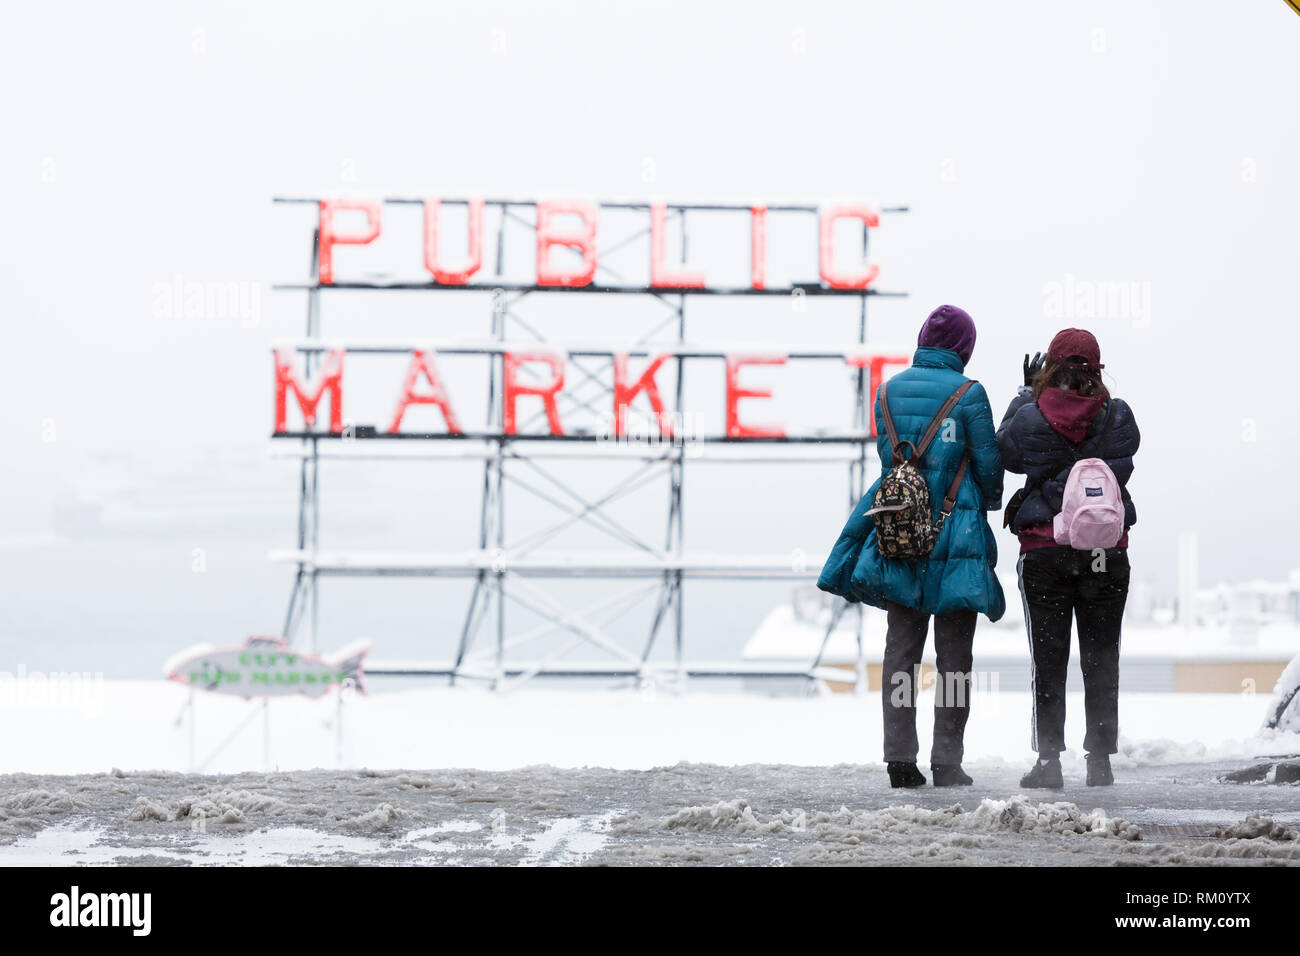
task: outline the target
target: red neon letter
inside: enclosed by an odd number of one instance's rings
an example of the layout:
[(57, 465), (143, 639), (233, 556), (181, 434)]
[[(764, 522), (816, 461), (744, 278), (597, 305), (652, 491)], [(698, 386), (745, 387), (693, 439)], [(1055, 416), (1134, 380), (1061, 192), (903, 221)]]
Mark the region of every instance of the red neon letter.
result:
[[(517, 434), (515, 409), (516, 399), (520, 396), (537, 396), (542, 398), (552, 435), (563, 435), (556, 397), (563, 386), (565, 361), (563, 357), (555, 353), (541, 350), (516, 353), (506, 352), (504, 356), (504, 430), (506, 434)], [(552, 372), (552, 382), (544, 386), (520, 385), (517, 380), (520, 367), (530, 362), (544, 362), (550, 365)]]
[(665, 230), (667, 210), (664, 203), (652, 203), (651, 208), (651, 245), (652, 249), (651, 268), (651, 287), (701, 288), (706, 284), (704, 276), (700, 273), (670, 272), (665, 265)]
[(763, 205), (756, 205), (751, 208), (751, 253), (752, 289), (765, 289), (766, 245), (766, 227), (767, 207)]
[(741, 388), (738, 383), (738, 370), (745, 365), (784, 365), (788, 359), (784, 356), (768, 356), (750, 357), (728, 356), (726, 360), (726, 434), (730, 438), (751, 437), (784, 437), (785, 431), (780, 425), (747, 425), (740, 422), (737, 408), (740, 398), (770, 398), (773, 392), (768, 388)]
[(287, 391), (292, 390), (297, 400), (304, 422), (304, 430), (311, 430), (314, 426), (319, 402), (328, 391), (330, 401), (330, 433), (342, 433), (342, 370), (344, 351), (332, 350), (328, 353), (319, 377), (314, 386), (304, 386), (298, 379), (292, 368), (292, 357), (287, 351), (275, 350), (275, 432), (280, 433), (287, 431)]
[(439, 262), (439, 230), (440, 200), (426, 200), (424, 208), (425, 232), (425, 267), (439, 284), (464, 285), (480, 269), (482, 262), (482, 229), (484, 201), (480, 199), (470, 199), (468, 206), (468, 259), (461, 269), (443, 269)]
[(878, 275), (879, 267), (874, 264), (864, 264), (857, 272), (841, 273), (835, 272), (834, 235), (835, 223), (841, 219), (849, 218), (862, 220), (865, 227), (875, 228), (880, 220), (875, 211), (866, 206), (834, 206), (822, 211), (820, 222), (820, 276), (831, 288), (848, 289), (866, 289)]
[[(582, 286), (590, 284), (596, 272), (597, 262), (595, 243), (597, 223), (597, 211), (591, 204), (583, 202), (558, 202), (538, 201), (537, 209), (537, 283), (544, 286)], [(577, 272), (567, 272), (550, 265), (550, 250), (555, 244), (580, 250), (583, 256), (583, 268)], [(551, 219), (558, 214), (570, 214), (579, 216), (583, 221), (582, 231), (576, 234), (554, 234)]]
[[(392, 422), (387, 430), (391, 434), (398, 434), (406, 409), (413, 404), (434, 404), (441, 410), (449, 434), (462, 434), (436, 367), (434, 353), (430, 351), (414, 351)], [(416, 390), (421, 374), (429, 381), (432, 390), (426, 394), (417, 394)]]
[(659, 432), (662, 437), (673, 437), (672, 423), (659, 391), (654, 377), (665, 360), (673, 357), (671, 353), (656, 356), (643, 372), (635, 384), (629, 384), (627, 369), (628, 353), (617, 353), (614, 357), (614, 379), (615, 435), (621, 437), (625, 434), (627, 412), (639, 392), (644, 391), (658, 422)]
[(884, 380), (883, 369), (885, 365), (910, 365), (910, 357), (905, 355), (875, 355), (864, 353), (846, 355), (845, 361), (848, 366), (859, 368), (868, 368), (869, 394), (867, 402), (868, 434), (872, 436), (877, 435), (874, 407), (877, 394), (880, 386)]
[[(332, 253), (333, 247), (338, 244), (368, 244), (381, 233), (381, 206), (378, 201), (367, 199), (325, 199), (320, 201), (319, 224), (319, 280), (321, 284), (333, 284)], [(340, 235), (335, 231), (334, 213), (344, 210), (363, 211), (367, 217), (367, 228), (362, 234)]]

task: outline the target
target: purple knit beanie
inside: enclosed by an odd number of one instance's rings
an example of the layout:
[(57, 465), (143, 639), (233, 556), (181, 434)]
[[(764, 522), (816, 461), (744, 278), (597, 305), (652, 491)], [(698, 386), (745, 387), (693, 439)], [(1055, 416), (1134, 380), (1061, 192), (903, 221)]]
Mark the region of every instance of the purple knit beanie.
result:
[(941, 305), (928, 316), (922, 327), (918, 336), (918, 346), (941, 348), (956, 352), (964, 365), (969, 362), (976, 340), (976, 327), (969, 314), (962, 309), (952, 305)]

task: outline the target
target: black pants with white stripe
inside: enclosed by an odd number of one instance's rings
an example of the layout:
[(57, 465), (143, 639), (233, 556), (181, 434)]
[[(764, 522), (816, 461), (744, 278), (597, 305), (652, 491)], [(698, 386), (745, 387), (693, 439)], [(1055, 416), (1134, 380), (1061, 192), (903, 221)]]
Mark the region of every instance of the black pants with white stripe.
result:
[(1085, 551), (1064, 547), (1052, 547), (1025, 552), (1019, 560), (1019, 576), (1032, 657), (1033, 707), (1031, 745), (1043, 757), (1055, 757), (1065, 750), (1066, 684), (1070, 652), (1072, 616), (1077, 622), (1087, 730), (1083, 745), (1089, 754), (1111, 754), (1117, 752), (1119, 659), (1122, 619), (1129, 586), (1130, 569), (1126, 549)]

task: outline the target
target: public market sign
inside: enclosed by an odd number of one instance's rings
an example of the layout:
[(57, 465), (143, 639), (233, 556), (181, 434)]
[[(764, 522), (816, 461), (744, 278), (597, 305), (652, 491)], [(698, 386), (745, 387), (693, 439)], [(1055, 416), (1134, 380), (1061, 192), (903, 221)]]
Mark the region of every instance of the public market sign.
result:
[[(318, 213), (315, 244), (317, 266), (312, 281), (280, 288), (371, 290), (432, 289), (526, 294), (537, 292), (639, 293), (654, 296), (727, 295), (855, 296), (872, 295), (881, 268), (866, 257), (867, 235), (881, 223), (877, 209), (857, 202), (825, 206), (694, 204), (481, 199), (393, 199), (330, 198), (279, 201), (315, 203)], [(794, 359), (830, 359), (849, 371), (866, 394), (866, 434), (874, 435), (873, 399), (888, 367), (908, 365), (908, 351), (870, 348), (865, 343), (816, 349), (759, 349), (734, 343), (696, 348), (681, 340), (660, 344), (617, 342), (577, 348), (514, 344), (507, 340), (340, 344), (313, 338), (274, 349), (274, 435), (282, 437), (477, 437), (622, 438), (627, 434), (628, 412), (639, 405), (641, 416), (655, 423), (660, 438), (673, 438), (683, 413), (659, 379), (666, 366), (680, 374), (684, 359), (719, 359), (726, 367), (718, 382), (725, 410), (718, 438), (780, 440), (788, 437), (782, 423), (756, 424), (741, 414), (741, 404), (772, 397), (772, 389), (741, 381), (750, 366), (781, 366)], [(668, 264), (668, 222), (679, 224), (684, 236), (688, 214), (692, 223), (704, 215), (744, 216), (749, 222), (749, 284), (725, 286), (709, 282), (708, 263)], [(346, 275), (346, 248), (374, 244), (384, 235), (384, 210), (390, 204), (423, 207), (422, 279), (407, 281), (362, 281)], [(345, 425), (345, 372), (354, 356), (382, 352), (403, 354), (407, 361), (390, 412), (357, 434)], [(438, 361), (442, 355), (486, 355), (501, 383), (494, 421), (466, 424)], [(768, 237), (778, 215), (783, 228), (800, 214), (817, 217), (816, 276), (784, 286), (772, 287), (768, 275)], [(631, 217), (638, 228), (630, 240), (649, 240), (643, 283), (621, 279), (617, 286), (597, 281), (602, 259), (597, 242), (603, 214)], [(574, 397), (593, 375), (579, 359), (584, 356), (602, 357), (609, 365), (607, 434), (566, 429), (560, 398), (591, 408), (591, 402)], [(503, 277), (503, 230), (512, 222), (530, 228), (532, 274)], [(403, 427), (409, 408), (435, 406), (444, 427), (437, 432), (415, 432)], [(485, 209), (499, 207), (494, 269), (486, 269)], [(443, 227), (444, 206), (465, 206), (465, 235), (447, 236)], [(836, 248), (841, 225), (857, 234), (861, 246)], [(521, 428), (520, 404), (526, 405), (543, 430)], [(442, 247), (454, 243), (466, 252), (449, 257)]]

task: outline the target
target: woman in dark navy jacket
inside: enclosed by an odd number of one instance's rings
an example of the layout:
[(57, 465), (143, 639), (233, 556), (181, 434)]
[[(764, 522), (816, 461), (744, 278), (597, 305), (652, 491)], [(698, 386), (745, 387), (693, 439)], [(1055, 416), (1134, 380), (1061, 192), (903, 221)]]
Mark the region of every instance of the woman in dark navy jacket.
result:
[[(1094, 336), (1085, 330), (1065, 329), (1054, 338), (1045, 357), (1025, 358), (1025, 386), (1011, 403), (996, 434), (1003, 463), (1010, 472), (1026, 474), (1026, 486), (1013, 497), (1007, 509), (1007, 522), (1020, 540), (1019, 580), (1032, 654), (1033, 706), (1031, 743), (1040, 758), (1020, 782), (1023, 787), (1061, 788), (1064, 784), (1059, 756), (1064, 749), (1065, 697), (1072, 617), (1076, 619), (1085, 690), (1087, 773), (1088, 785), (1113, 784), (1109, 755), (1117, 751), (1120, 634), (1129, 581), (1128, 530), (1137, 520), (1128, 486), (1141, 436), (1129, 405), (1110, 395), (1101, 378), (1100, 348)], [(1061, 508), (1066, 481), (1076, 459), (1103, 458), (1119, 482), (1124, 510), (1124, 533), (1114, 548), (1089, 551), (1056, 544), (1052, 521)]]

